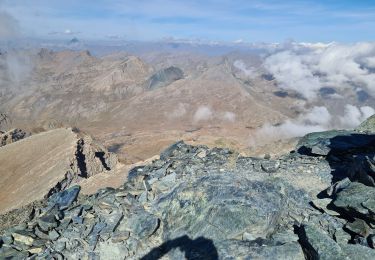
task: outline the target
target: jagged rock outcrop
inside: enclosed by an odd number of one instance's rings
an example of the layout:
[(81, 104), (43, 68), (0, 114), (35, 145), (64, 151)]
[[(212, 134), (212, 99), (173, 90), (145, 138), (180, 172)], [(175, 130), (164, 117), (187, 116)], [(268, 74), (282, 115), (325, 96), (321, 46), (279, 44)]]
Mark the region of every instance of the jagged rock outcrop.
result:
[(28, 133), (20, 129), (13, 129), (6, 132), (1, 132), (0, 130), (0, 147), (20, 140), (30, 135), (30, 133)]
[[(0, 148), (0, 173), (1, 177), (0, 184), (0, 198), (1, 202), (0, 209), (1, 213), (24, 206), (36, 200), (40, 200), (44, 197), (63, 190), (67, 188), (73, 184), (97, 174), (109, 172), (116, 166), (117, 159), (114, 154), (107, 152), (105, 148), (95, 142), (88, 136), (79, 136), (70, 129), (58, 129), (33, 135), (17, 142)], [(12, 132), (17, 136), (20, 132), (16, 130)]]
[(375, 115), (373, 115), (370, 117), (362, 123), (360, 125), (356, 130), (366, 132), (370, 132), (374, 133), (375, 131)]
[(75, 186), (54, 194), (48, 200), (34, 206), (33, 214), (23, 223), (2, 232), (0, 254), (4, 257), (48, 257), (75, 259), (81, 258), (102, 259), (184, 259), (372, 259), (375, 254), (374, 188), (363, 175), (373, 176), (374, 172), (369, 168), (360, 177), (352, 172), (350, 167), (375, 155), (374, 135), (341, 131), (310, 134), (300, 141), (295, 151), (278, 158), (263, 158), (244, 157), (229, 149), (209, 148), (202, 146), (191, 146), (179, 141), (161, 153), (160, 158), (147, 165), (132, 168), (123, 187), (117, 189), (109, 188), (103, 189), (90, 196), (78, 195), (80, 188)]

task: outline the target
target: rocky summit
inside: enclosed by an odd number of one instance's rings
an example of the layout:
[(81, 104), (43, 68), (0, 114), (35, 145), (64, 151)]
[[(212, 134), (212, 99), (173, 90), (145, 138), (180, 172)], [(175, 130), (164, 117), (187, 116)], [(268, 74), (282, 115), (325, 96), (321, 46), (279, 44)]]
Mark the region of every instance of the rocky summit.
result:
[(231, 150), (188, 145), (183, 142), (176, 143), (161, 153), (160, 158), (147, 165), (135, 167), (129, 173), (123, 186), (117, 189), (105, 188), (90, 196), (80, 194), (80, 186), (73, 186), (54, 194), (47, 199), (32, 205), (31, 213), (26, 222), (22, 221), (2, 231), (0, 258), (8, 259), (214, 259), (375, 259), (375, 136), (369, 131), (357, 131), (333, 131), (313, 133), (301, 138), (295, 150), (276, 158), (268, 156), (262, 158), (244, 157)]

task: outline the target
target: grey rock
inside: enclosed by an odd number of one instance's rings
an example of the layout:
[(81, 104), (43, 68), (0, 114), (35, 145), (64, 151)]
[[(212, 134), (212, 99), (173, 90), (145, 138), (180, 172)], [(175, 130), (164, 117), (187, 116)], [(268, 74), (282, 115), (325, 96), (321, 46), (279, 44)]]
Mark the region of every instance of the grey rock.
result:
[(80, 191), (80, 186), (74, 186), (65, 190), (54, 194), (50, 197), (48, 201), (50, 205), (56, 205), (61, 209), (63, 210), (68, 208), (76, 199)]
[(1, 236), (1, 240), (5, 245), (9, 245), (13, 243), (13, 236), (12, 238), (11, 234), (5, 234)]
[(115, 231), (123, 217), (123, 213), (122, 212), (118, 212), (116, 211), (107, 216), (106, 217), (105, 221), (106, 225), (103, 229), (103, 232), (109, 233), (113, 233)]
[(344, 179), (337, 182), (330, 186), (327, 190), (327, 194), (330, 196), (332, 196), (339, 192), (350, 185), (351, 182), (349, 178), (344, 178)]
[(40, 228), (44, 231), (48, 231), (53, 228), (56, 228), (58, 225), (58, 223), (54, 215), (50, 214), (48, 215), (42, 216), (42, 217), (37, 220), (39, 221), (37, 221)]
[(290, 205), (297, 205), (299, 200), (303, 200), (304, 195), (278, 180), (278, 179), (261, 182), (257, 181), (250, 181), (234, 174), (226, 173), (227, 174), (211, 175), (200, 178), (191, 183), (183, 183), (167, 195), (159, 199), (156, 206), (162, 210), (162, 219), (165, 239), (171, 239), (186, 234), (193, 239), (200, 236), (215, 240), (213, 241), (241, 237), (245, 231), (255, 237), (267, 237), (273, 232), (277, 225), (288, 211), (286, 208), (287, 203), (291, 206), (290, 210), (298, 214), (298, 208)]
[(343, 250), (348, 257), (349, 259), (356, 260), (369, 260), (374, 259), (375, 252), (374, 251), (374, 250), (364, 246), (358, 245), (353, 245), (349, 244), (342, 247)]
[(139, 195), (138, 200), (139, 202), (143, 204), (147, 202), (148, 196), (148, 192), (146, 191), (144, 191)]
[(60, 234), (55, 230), (51, 230), (48, 234), (49, 239), (55, 241), (53, 240), (57, 240), (60, 236)]
[(273, 160), (264, 160), (263, 162), (262, 160), (261, 166), (264, 171), (268, 173), (273, 173), (277, 171), (280, 165), (281, 164), (277, 161)]
[(23, 231), (15, 231), (17, 232), (13, 232), (12, 234), (14, 241), (14, 242), (18, 242), (25, 245), (30, 246), (33, 244), (35, 238), (33, 234), (31, 232)]
[[(286, 259), (305, 259), (302, 249), (299, 244), (295, 242), (276, 245), (277, 244), (265, 244), (254, 242), (248, 242), (231, 240), (227, 240), (214, 244), (217, 248), (217, 252), (220, 257), (219, 259)], [(211, 254), (211, 257), (201, 259), (215, 259)]]
[(130, 232), (126, 231), (119, 231), (115, 232), (112, 236), (112, 238), (111, 238), (113, 243), (117, 243), (122, 242), (126, 240), (130, 237)]
[(48, 240), (49, 239), (51, 238), (48, 236), (49, 235), (40, 230), (38, 226), (36, 226), (34, 232), (36, 236), (42, 239)]
[(278, 232), (272, 235), (271, 238), (275, 243), (279, 243), (284, 244), (286, 243), (297, 242), (299, 238), (292, 230), (283, 230), (285, 231)]
[(55, 250), (59, 252), (62, 252), (66, 247), (66, 242), (64, 241), (56, 241), (54, 245)]
[(100, 259), (106, 259), (111, 260), (124, 259), (128, 256), (127, 247), (123, 244), (117, 243), (113, 243), (109, 240), (104, 242), (100, 242), (97, 247), (97, 253)]
[(363, 184), (355, 182), (351, 182), (349, 186), (337, 193), (336, 197), (333, 201), (333, 204), (337, 207), (343, 210), (348, 214), (355, 217), (358, 214), (372, 221), (375, 221), (375, 188), (366, 186)]
[(317, 155), (327, 155), (331, 151), (330, 146), (330, 139), (331, 139), (337, 136), (344, 135), (342, 134), (346, 135), (349, 133), (346, 131), (339, 131), (333, 130), (331, 131), (312, 133), (306, 135), (300, 139), (296, 147), (296, 150), (305, 153), (305, 151)]
[(73, 219), (72, 220), (74, 224), (83, 224), (83, 218), (81, 217), (75, 216), (71, 218)]
[(324, 232), (318, 228), (314, 226), (310, 225), (305, 225), (300, 228), (299, 233), (301, 244), (305, 251), (305, 253), (308, 259), (320, 259), (325, 260), (323, 259), (331, 260), (335, 259), (339, 260), (345, 259), (349, 259), (338, 244), (332, 239)]
[(342, 229), (337, 229), (334, 234), (335, 240), (337, 243), (341, 245), (341, 244), (344, 245), (348, 244), (351, 239), (351, 235), (346, 232)]
[(0, 248), (0, 259), (26, 259), (28, 256), (29, 255), (27, 251), (23, 251), (21, 252), (11, 247), (7, 246), (4, 246)]
[(345, 226), (347, 229), (354, 233), (363, 237), (367, 237), (370, 234), (371, 230), (371, 229), (364, 220), (360, 219), (356, 219), (352, 222), (348, 222)]
[(353, 152), (371, 147), (375, 141), (375, 136), (372, 135), (360, 134), (354, 131), (339, 130), (330, 130), (332, 131), (321, 132), (308, 134), (301, 139), (297, 145), (296, 149), (303, 154), (308, 153), (325, 156), (329, 154), (343, 154)]
[(153, 190), (157, 190), (162, 191), (170, 190), (172, 188), (176, 185), (176, 173), (172, 173), (162, 178), (155, 182), (152, 186)]
[(156, 231), (159, 226), (159, 219), (153, 215), (143, 211), (144, 212), (139, 212), (131, 217), (127, 222), (127, 228), (139, 238), (142, 239), (146, 238), (150, 236)]

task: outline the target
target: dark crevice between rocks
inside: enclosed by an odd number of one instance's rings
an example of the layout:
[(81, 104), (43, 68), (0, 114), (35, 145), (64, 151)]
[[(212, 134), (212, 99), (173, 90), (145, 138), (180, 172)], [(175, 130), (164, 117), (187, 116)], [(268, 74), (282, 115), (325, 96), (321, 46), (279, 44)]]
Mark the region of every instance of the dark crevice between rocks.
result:
[(101, 162), (104, 168), (108, 171), (112, 170), (111, 169), (106, 162), (105, 157), (104, 159), (105, 152), (101, 151), (97, 152), (95, 152), (95, 157), (97, 157)]
[(150, 237), (154, 235), (160, 227), (161, 223), (161, 220), (159, 219), (157, 219), (157, 224), (155, 230), (151, 233)]
[(202, 259), (209, 260), (215, 260), (219, 259), (217, 250), (212, 240), (203, 237), (199, 237), (193, 240), (186, 235), (167, 241), (161, 245), (152, 249), (148, 254), (141, 258), (141, 260), (149, 260), (160, 259), (174, 249), (178, 248), (182, 252), (185, 254), (185, 259), (190, 260), (198, 260)]
[(303, 226), (294, 225), (294, 233), (299, 236), (298, 242), (300, 245), (302, 249), (305, 256), (305, 259), (310, 260), (319, 260), (319, 255), (316, 251), (308, 241), (305, 230)]
[(89, 177), (88, 176), (86, 163), (85, 159), (86, 160), (84, 153), (83, 154), (84, 141), (85, 140), (81, 139), (77, 142), (77, 150), (75, 155), (76, 157), (78, 167), (80, 172), (79, 176), (85, 178)]
[(322, 209), (316, 206), (315, 205), (313, 202), (309, 202), (309, 205), (315, 209), (316, 210), (317, 210), (323, 214), (325, 211)]
[[(348, 242), (350, 243), (348, 244), (359, 244), (363, 246), (367, 246), (371, 248), (373, 248), (372, 245), (371, 237), (370, 235), (366, 237), (360, 235), (351, 230), (346, 227), (343, 227), (343, 230), (351, 236), (351, 238)], [(362, 244), (361, 242), (362, 240)]]

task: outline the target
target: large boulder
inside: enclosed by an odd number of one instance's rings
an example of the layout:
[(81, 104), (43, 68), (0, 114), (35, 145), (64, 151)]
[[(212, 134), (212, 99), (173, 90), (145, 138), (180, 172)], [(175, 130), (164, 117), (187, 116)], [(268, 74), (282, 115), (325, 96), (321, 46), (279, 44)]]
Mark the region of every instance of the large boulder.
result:
[(348, 186), (337, 193), (335, 198), (332, 203), (339, 208), (352, 217), (360, 216), (371, 221), (375, 223), (375, 188), (366, 186), (364, 184), (356, 182), (352, 182)]
[(227, 239), (241, 239), (246, 236), (254, 239), (261, 238), (265, 239), (275, 232), (280, 226), (291, 224), (285, 221), (286, 215), (291, 210), (295, 213), (302, 211), (300, 203), (303, 193), (286, 184), (281, 180), (273, 179), (262, 181), (252, 181), (244, 178), (234, 173), (227, 173), (211, 175), (182, 183), (171, 192), (157, 201), (156, 206), (156, 213), (161, 213), (164, 229), (164, 239), (167, 241), (186, 234), (193, 239), (203, 236), (216, 242)]
[(327, 234), (321, 230), (317, 227), (312, 225), (305, 225), (300, 228), (299, 233), (301, 244), (303, 245), (307, 259), (314, 259), (331, 260), (335, 259), (340, 260), (345, 259), (349, 259), (338, 244)]

